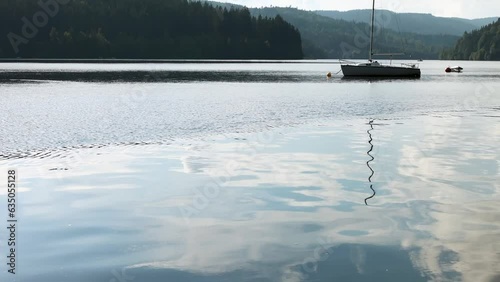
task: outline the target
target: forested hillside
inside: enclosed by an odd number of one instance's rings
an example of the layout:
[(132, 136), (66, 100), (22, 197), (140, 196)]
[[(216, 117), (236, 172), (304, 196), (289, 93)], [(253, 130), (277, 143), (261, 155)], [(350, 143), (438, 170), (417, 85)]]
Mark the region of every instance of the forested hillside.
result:
[[(435, 35), (446, 34), (460, 36), (466, 31), (469, 32), (491, 23), (495, 21), (495, 18), (488, 18), (469, 20), (470, 19), (437, 17), (430, 14), (410, 13), (397, 13), (386, 10), (377, 10), (375, 15), (377, 23), (385, 28), (397, 31), (424, 34), (431, 34)], [(369, 23), (371, 19), (371, 10), (353, 10), (349, 11), (315, 11), (317, 14), (330, 17), (334, 19), (338, 19), (350, 21)]]
[[(248, 9), (239, 9), (229, 10), (207, 4), (182, 0), (62, 0), (54, 1), (2, 0), (0, 4), (0, 57), (45, 58), (200, 58), (223, 59), (298, 59), (303, 57), (300, 33), (291, 25), (278, 16), (270, 18), (253, 18)], [(38, 3), (52, 3), (45, 6)]]
[[(303, 42), (303, 48), (305, 56), (309, 58), (365, 58), (368, 56), (369, 42), (369, 25), (365, 23), (357, 23), (334, 19), (316, 14), (317, 13), (291, 8), (273, 8), (266, 8), (250, 9), (253, 15), (258, 16), (271, 17), (279, 14), (286, 20), (298, 28), (301, 33)], [(412, 33), (400, 33), (389, 29), (379, 28), (375, 37), (375, 53), (399, 53), (403, 52), (407, 55), (401, 58), (411, 58), (436, 59), (438, 58), (443, 49), (451, 47), (459, 37), (451, 35), (427, 35)]]
[(442, 53), (442, 59), (465, 60), (500, 60), (500, 18), (496, 22), (469, 33), (466, 32), (460, 40), (459, 40), (454, 48), (447, 50)]

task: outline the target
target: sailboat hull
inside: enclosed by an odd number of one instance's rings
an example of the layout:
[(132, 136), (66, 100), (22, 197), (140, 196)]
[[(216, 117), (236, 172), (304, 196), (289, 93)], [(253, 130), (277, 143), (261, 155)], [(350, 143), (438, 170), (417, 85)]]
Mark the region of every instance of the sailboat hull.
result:
[(418, 78), (421, 76), (421, 72), (419, 68), (388, 66), (378, 65), (380, 66), (362, 65), (341, 65), (342, 70), (344, 77), (391, 77)]

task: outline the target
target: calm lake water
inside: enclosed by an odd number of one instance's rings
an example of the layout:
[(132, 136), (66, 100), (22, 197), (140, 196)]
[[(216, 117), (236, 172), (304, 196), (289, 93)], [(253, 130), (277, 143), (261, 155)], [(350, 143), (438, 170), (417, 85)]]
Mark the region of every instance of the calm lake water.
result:
[[(0, 189), (1, 226), (0, 230), (1, 281), (101, 281), (106, 282), (215, 281), (500, 281), (500, 63), (428, 61), (421, 63), (423, 78), (416, 80), (344, 80), (339, 74), (328, 80), (325, 73), (341, 70), (336, 61), (295, 62), (124, 64), (0, 63), (0, 172), (6, 184), (7, 169), (18, 169), (16, 276), (7, 272), (7, 184)], [(445, 74), (445, 67), (459, 64), (466, 70), (460, 74)]]

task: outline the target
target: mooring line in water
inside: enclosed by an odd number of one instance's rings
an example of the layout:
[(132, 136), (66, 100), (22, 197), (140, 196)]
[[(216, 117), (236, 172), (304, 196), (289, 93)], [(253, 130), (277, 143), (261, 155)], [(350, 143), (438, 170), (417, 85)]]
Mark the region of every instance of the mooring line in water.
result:
[(334, 74), (333, 74), (330, 72), (327, 73), (327, 78), (330, 78), (338, 74), (343, 70), (341, 68), (339, 71)]
[(371, 171), (371, 174), (368, 179), (370, 183), (370, 188), (373, 192), (373, 194), (365, 199), (365, 205), (368, 205), (368, 200), (373, 198), (376, 194), (376, 192), (373, 187), (372, 181), (372, 177), (373, 177), (375, 173), (371, 166), (370, 167), (370, 162), (371, 162), (375, 159), (373, 155), (371, 155), (371, 153), (373, 150), (374, 146), (372, 142), (373, 140), (371, 132), (374, 128), (373, 125), (374, 121), (372, 118), (369, 123), (370, 127), (371, 127), (367, 132), (370, 138), (369, 142), (368, 143), (370, 144), (370, 148), (367, 152), (367, 156), (368, 154), (371, 158), (371, 160), (368, 160), (366, 163), (368, 167)]

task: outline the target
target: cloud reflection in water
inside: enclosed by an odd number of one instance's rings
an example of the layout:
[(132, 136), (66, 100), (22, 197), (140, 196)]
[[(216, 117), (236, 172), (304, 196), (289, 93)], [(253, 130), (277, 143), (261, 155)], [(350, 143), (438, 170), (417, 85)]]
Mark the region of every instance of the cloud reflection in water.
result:
[[(53, 170), (38, 175), (36, 168), (43, 160), (25, 160), (23, 172), (26, 190), (22, 195), (26, 215), (24, 236), (25, 263), (39, 265), (25, 272), (26, 281), (55, 281), (70, 274), (72, 281), (86, 281), (82, 270), (92, 270), (95, 279), (109, 281), (111, 269), (126, 267), (128, 273), (141, 281), (328, 281), (332, 279), (355, 281), (495, 281), (499, 274), (500, 252), (500, 216), (498, 174), (495, 160), (500, 159), (495, 123), (482, 122), (480, 117), (465, 118), (462, 125), (453, 127), (454, 117), (440, 119), (421, 117), (401, 122), (385, 121), (387, 125), (376, 129), (373, 169), (378, 172), (372, 179), (379, 189), (369, 208), (364, 205), (367, 184), (366, 159), (366, 120), (353, 120), (350, 127), (340, 123), (317, 127), (312, 126), (280, 135), (271, 143), (252, 143), (251, 152), (241, 149), (250, 138), (218, 140), (198, 146), (142, 146), (106, 155), (89, 154), (89, 166), (81, 165), (65, 172), (62, 179), (52, 178)], [(207, 182), (225, 178), (219, 193), (186, 221), (180, 209), (192, 205), (200, 188)], [(55, 271), (40, 255), (65, 268), (63, 273)], [(420, 124), (439, 128), (438, 122), (444, 122), (443, 131), (431, 132)], [(464, 169), (469, 161), (484, 167), (472, 170)], [(76, 255), (84, 256), (92, 260), (67, 259)], [(109, 183), (123, 189), (113, 191)]]

